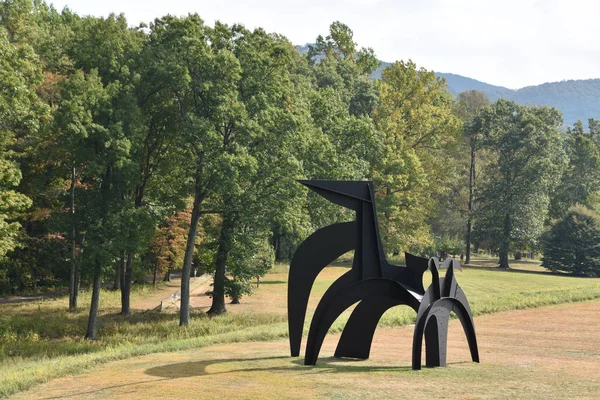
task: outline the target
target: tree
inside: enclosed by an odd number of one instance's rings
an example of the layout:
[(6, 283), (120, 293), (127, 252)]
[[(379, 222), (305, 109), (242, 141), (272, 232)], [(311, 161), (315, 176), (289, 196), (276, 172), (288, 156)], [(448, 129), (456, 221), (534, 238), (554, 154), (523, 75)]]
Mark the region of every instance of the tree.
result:
[(239, 304), (241, 297), (252, 293), (252, 287), (251, 282), (255, 279), (258, 283), (260, 278), (270, 270), (273, 264), (274, 257), (273, 250), (266, 239), (268, 232), (263, 224), (263, 232), (256, 231), (253, 226), (246, 225), (234, 236), (231, 250), (228, 257), (228, 276), (225, 282), (225, 294), (230, 297), (232, 304)]
[(589, 122), (589, 131), (585, 132), (581, 121), (577, 122), (573, 127), (568, 129), (565, 142), (566, 151), (569, 159), (568, 165), (557, 188), (552, 197), (550, 208), (550, 218), (562, 218), (570, 207), (576, 204), (580, 204), (592, 207), (593, 195), (598, 192), (600, 185), (600, 138), (594, 131), (594, 122), (592, 118)]
[(95, 71), (87, 75), (80, 71), (77, 71), (70, 76), (66, 77), (59, 83), (60, 95), (57, 101), (55, 114), (52, 128), (43, 142), (43, 153), (54, 161), (58, 167), (54, 173), (64, 178), (68, 177), (68, 194), (66, 202), (68, 206), (68, 215), (56, 224), (62, 232), (68, 232), (70, 247), (69, 310), (75, 310), (78, 305), (78, 296), (81, 273), (80, 266), (80, 251), (84, 239), (83, 230), (83, 222), (75, 212), (78, 206), (77, 193), (83, 191), (81, 179), (85, 179), (85, 172), (90, 165), (90, 150), (88, 139), (104, 129), (94, 117), (100, 104), (105, 98), (104, 89)]
[[(311, 179), (334, 179), (359, 180), (368, 178), (374, 161), (382, 150), (382, 139), (373, 122), (372, 116), (378, 103), (378, 90), (370, 75), (379, 64), (372, 49), (361, 48), (357, 53), (351, 28), (339, 22), (335, 22), (330, 25), (329, 33), (326, 38), (318, 37), (316, 45), (309, 49), (306, 58), (309, 64), (309, 69), (306, 73), (311, 80), (311, 89), (308, 95), (310, 116), (313, 126), (311, 135), (303, 152), (298, 152), (304, 171), (304, 177)], [(342, 210), (336, 205), (309, 191), (306, 198), (306, 210), (296, 214), (293, 226), (284, 222), (277, 225), (280, 234), (288, 240), (288, 250), (294, 249), (309, 232), (317, 228), (352, 218), (352, 213)], [(287, 224), (286, 230), (280, 228)]]
[(558, 183), (567, 161), (563, 146), (563, 137), (560, 133), (561, 115), (559, 111), (550, 107), (521, 106), (509, 101), (499, 100), (490, 107), (483, 110), (475, 119), (475, 130), (482, 134), (482, 146), (490, 151), (488, 163), (483, 173), (484, 178), (478, 186), (477, 200), (480, 207), (477, 211), (476, 228), (479, 240), (488, 240), (492, 250), (499, 252), (501, 268), (509, 268), (508, 257), (510, 252), (515, 246), (522, 248), (535, 246), (542, 232), (548, 209), (550, 195)]
[(458, 141), (460, 122), (452, 113), (452, 97), (447, 91), (443, 80), (435, 77), (434, 72), (418, 68), (412, 61), (404, 62), (400, 61), (383, 70), (380, 85), (380, 102), (373, 115), (376, 127), (383, 135), (383, 150), (374, 162), (371, 173), (377, 189), (378, 212), (380, 216), (382, 237), (388, 249), (397, 253), (402, 249), (418, 248), (431, 243), (427, 219), (434, 209), (436, 197), (445, 191), (447, 186), (446, 178), (452, 175), (448, 154)]
[[(0, 72), (0, 130), (0, 259), (19, 244), (19, 233), (22, 226), (15, 220), (21, 213), (31, 206), (31, 199), (21, 193), (14, 190), (20, 183), (22, 176), (21, 170), (16, 160), (19, 153), (18, 143), (40, 130), (40, 122), (47, 118), (47, 110), (36, 94), (36, 88), (42, 83), (42, 75), (38, 59), (33, 50), (28, 44), (15, 41), (17, 33), (17, 28), (13, 26), (13, 31), (9, 31), (0, 25)], [(6, 16), (2, 15), (1, 20), (4, 25), (7, 21)], [(6, 12), (8, 5), (4, 5), (2, 11)]]
[(362, 48), (357, 52), (356, 48), (357, 44), (353, 40), (353, 31), (346, 25), (338, 21), (334, 21), (330, 26), (328, 35), (324, 38), (320, 34), (316, 40), (315, 45), (310, 45), (308, 50), (307, 57), (313, 63), (318, 61), (329, 60), (341, 61), (348, 64), (355, 66), (360, 75), (368, 76), (379, 66), (379, 62), (376, 58), (372, 48)]
[(150, 25), (149, 50), (155, 59), (154, 77), (160, 84), (157, 89), (166, 91), (177, 108), (181, 126), (181, 135), (177, 141), (181, 154), (181, 167), (187, 174), (186, 180), (192, 181), (190, 191), (193, 197), (191, 218), (182, 270), (180, 325), (187, 325), (189, 321), (189, 281), (199, 222), (205, 199), (213, 193), (216, 186), (222, 183), (221, 168), (230, 168), (226, 150), (233, 145), (234, 132), (244, 111), (238, 98), (238, 84), (241, 74), (239, 63), (229, 47), (230, 43), (226, 36), (232, 36), (223, 25), (217, 23), (214, 29), (207, 27), (198, 15), (190, 15), (185, 18), (166, 17), (156, 20)]
[(600, 276), (600, 214), (582, 205), (576, 205), (569, 208), (567, 212), (561, 219), (554, 221), (544, 239), (542, 266), (551, 270), (569, 272), (575, 275), (594, 277)]
[[(130, 315), (130, 295), (136, 256), (147, 248), (147, 244), (156, 226), (173, 208), (172, 196), (166, 194), (169, 180), (159, 177), (161, 173), (169, 176), (173, 164), (167, 155), (172, 150), (176, 128), (176, 108), (164, 99), (163, 93), (156, 89), (157, 84), (151, 81), (154, 65), (144, 50), (147, 36), (141, 29), (128, 27), (125, 16), (112, 14), (105, 18), (85, 18), (75, 25), (75, 38), (69, 49), (74, 65), (86, 71), (95, 69), (110, 95), (110, 108), (102, 124), (111, 131), (111, 141), (121, 150), (119, 161), (112, 170), (113, 176), (111, 185), (120, 204), (113, 212), (120, 216), (115, 219), (115, 238), (121, 247), (119, 251), (120, 262), (115, 272), (120, 281), (118, 285), (121, 291), (121, 315)], [(149, 198), (163, 204), (152, 207)]]
[(468, 190), (467, 219), (467, 226), (465, 238), (465, 263), (470, 264), (471, 248), (471, 239), (474, 205), (474, 197), (476, 182), (476, 169), (478, 132), (473, 128), (473, 120), (482, 108), (489, 104), (489, 100), (483, 92), (472, 90), (471, 91), (463, 92), (459, 94), (457, 103), (455, 109), (457, 114), (464, 124), (464, 136), (468, 143), (470, 156), (468, 172), (469, 177)]
[(249, 278), (264, 274), (271, 261), (267, 262), (264, 254), (270, 227), (279, 222), (298, 215), (300, 193), (293, 189), (298, 186), (295, 180), (303, 176), (301, 158), (311, 150), (306, 150), (306, 141), (312, 142), (315, 135), (323, 135), (311, 127), (308, 113), (305, 82), (296, 72), (297, 50), (284, 38), (266, 33), (262, 30), (248, 31), (238, 26), (238, 35), (231, 35), (236, 30), (232, 26), (230, 33), (231, 47), (242, 71), (238, 85), (239, 100), (244, 112), (237, 115), (231, 138), (231, 146), (225, 149), (223, 156), (227, 158), (227, 167), (221, 167), (223, 181), (215, 190), (215, 199), (221, 212), (221, 223), (215, 260), (215, 276), (212, 305), (209, 314), (219, 314), (226, 311), (224, 296), (228, 290), (238, 301), (240, 293), (247, 292)]

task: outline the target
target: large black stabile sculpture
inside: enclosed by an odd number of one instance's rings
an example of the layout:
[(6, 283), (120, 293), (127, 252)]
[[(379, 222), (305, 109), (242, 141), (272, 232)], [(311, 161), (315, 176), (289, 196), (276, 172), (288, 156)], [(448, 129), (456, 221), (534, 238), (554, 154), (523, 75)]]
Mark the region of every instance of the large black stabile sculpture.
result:
[[(406, 267), (396, 266), (387, 262), (379, 235), (372, 182), (362, 181), (341, 181), (312, 180), (300, 182), (332, 202), (355, 211), (356, 221), (329, 225), (310, 235), (299, 247), (290, 264), (288, 287), (288, 315), (290, 350), (293, 357), (299, 356), (303, 329), (309, 297), (315, 278), (327, 265), (350, 250), (355, 250), (352, 268), (335, 281), (328, 289), (319, 302), (310, 325), (305, 356), (305, 365), (315, 365), (324, 339), (329, 329), (338, 316), (353, 304), (358, 303), (344, 328), (335, 352), (335, 356), (363, 359), (369, 358), (372, 339), (379, 320), (386, 310), (397, 305), (406, 305), (414, 309), (417, 315), (413, 341), (412, 369), (421, 369), (422, 340), (425, 336), (426, 367), (446, 366), (446, 355), (448, 320), (451, 312), (455, 312), (461, 322), (466, 334), (473, 362), (479, 362), (478, 351), (472, 315), (466, 296), (457, 283), (454, 274), (455, 267), (461, 268), (455, 260), (447, 259), (441, 267), (435, 258), (427, 259), (406, 253)], [(432, 283), (426, 291), (422, 283), (423, 274), (429, 269), (432, 274)], [(444, 278), (439, 278), (439, 268), (448, 268)]]

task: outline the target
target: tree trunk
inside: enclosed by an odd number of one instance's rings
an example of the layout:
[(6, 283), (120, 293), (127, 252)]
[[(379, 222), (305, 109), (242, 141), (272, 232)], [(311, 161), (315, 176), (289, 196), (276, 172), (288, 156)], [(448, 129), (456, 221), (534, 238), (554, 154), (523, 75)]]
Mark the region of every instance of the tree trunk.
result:
[(122, 279), (121, 292), (121, 303), (122, 307), (121, 314), (126, 316), (131, 314), (130, 303), (130, 298), (132, 279), (132, 266), (133, 262), (134, 254), (130, 252), (127, 255), (125, 266), (125, 270), (123, 274), (125, 279)]
[(170, 282), (171, 272), (171, 268), (167, 268), (167, 270), (164, 277), (163, 281), (166, 282)]
[(125, 261), (124, 252), (121, 252), (119, 263), (116, 264), (115, 271), (113, 286), (113, 290), (121, 290), (123, 277), (123, 273), (125, 268)]
[(273, 245), (275, 256), (275, 261), (280, 261), (282, 260), (281, 247), (281, 234), (279, 234), (279, 228), (277, 228), (277, 231), (273, 230)]
[(123, 289), (125, 286), (126, 273), (125, 275), (126, 267), (126, 254), (124, 250), (120, 251), (119, 265), (120, 273), (119, 271), (119, 276), (120, 282), (119, 287), (121, 294), (121, 306), (123, 303)]
[(470, 264), (471, 256), (471, 242), (472, 222), (473, 200), (473, 196), (475, 181), (475, 147), (471, 144), (471, 156), (469, 174), (469, 189), (468, 212), (466, 240), (465, 264)]
[[(78, 275), (76, 258), (76, 242), (74, 238), (71, 243), (71, 268), (70, 272), (69, 295), (69, 310), (73, 311), (77, 309), (78, 291), (79, 286), (78, 283)], [(73, 235), (75, 235), (75, 229), (73, 229)]]
[[(195, 242), (198, 230), (198, 225), (200, 217), (201, 206), (204, 198), (204, 194), (201, 190), (196, 190), (193, 206), (190, 225), (187, 240), (181, 279), (180, 320), (180, 326), (187, 326), (189, 323), (190, 308), (189, 304), (190, 300), (190, 278), (192, 262), (195, 246)], [(196, 188), (199, 187), (197, 178)]]
[(80, 281), (81, 273), (79, 264), (77, 264), (75, 270), (75, 279), (73, 295), (70, 298), (70, 302), (73, 306), (73, 310), (77, 309), (78, 303), (78, 296), (80, 289)]
[(72, 227), (71, 252), (71, 265), (70, 272), (69, 295), (69, 310), (77, 310), (78, 288), (78, 283), (77, 262), (76, 258), (77, 254), (76, 243), (76, 236), (77, 230), (76, 230), (74, 214), (75, 214), (75, 196), (76, 174), (75, 167), (72, 167), (71, 172), (70, 199), (70, 211)]
[(93, 281), (93, 287), (91, 303), (89, 316), (85, 339), (96, 339), (97, 325), (97, 318), (98, 314), (100, 293), (101, 281), (101, 277), (100, 266), (96, 264), (96, 270), (94, 274)]
[(154, 265), (153, 276), (153, 286), (155, 289), (157, 285), (158, 271), (158, 263), (157, 261)]
[(509, 262), (510, 240), (510, 232), (511, 228), (510, 223), (510, 218), (509, 214), (506, 214), (504, 223), (502, 243), (499, 252), (499, 267), (509, 269)]
[[(125, 265), (121, 270), (121, 304), (122, 308), (120, 314), (126, 316), (131, 314), (130, 301), (132, 282), (132, 270), (135, 253), (130, 250), (127, 254)], [(136, 188), (136, 196), (134, 202), (134, 207), (138, 208), (142, 207), (148, 175), (141, 185)], [(121, 263), (123, 263), (123, 252), (121, 255)]]
[(213, 286), (212, 307), (206, 312), (210, 315), (218, 315), (227, 312), (225, 304), (225, 294), (224, 285), (225, 281), (227, 257), (231, 247), (231, 239), (233, 228), (233, 219), (228, 213), (224, 213), (220, 234), (216, 258), (216, 266)]

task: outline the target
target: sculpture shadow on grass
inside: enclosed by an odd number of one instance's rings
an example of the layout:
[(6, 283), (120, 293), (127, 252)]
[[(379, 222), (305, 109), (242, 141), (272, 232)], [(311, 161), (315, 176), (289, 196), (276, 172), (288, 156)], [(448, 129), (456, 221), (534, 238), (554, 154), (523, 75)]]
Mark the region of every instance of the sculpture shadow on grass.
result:
[[(217, 359), (187, 362), (164, 365), (150, 368), (143, 372), (147, 375), (169, 379), (188, 378), (209, 375), (216, 375), (243, 372), (292, 371), (298, 371), (309, 372), (301, 360), (294, 359), (289, 361), (288, 365), (272, 365), (273, 361), (290, 359), (286, 356), (274, 356), (272, 357)], [(411, 366), (377, 366), (361, 365), (352, 360), (336, 358), (337, 357), (327, 357), (322, 358), (317, 368), (319, 373), (363, 372), (367, 373), (381, 371), (407, 371), (411, 370)], [(241, 363), (252, 363), (252, 365), (244, 366), (235, 365)], [(206, 371), (214, 366), (217, 370), (213, 371)], [(231, 363), (230, 369), (226, 366)], [(219, 371), (220, 367), (224, 370)]]

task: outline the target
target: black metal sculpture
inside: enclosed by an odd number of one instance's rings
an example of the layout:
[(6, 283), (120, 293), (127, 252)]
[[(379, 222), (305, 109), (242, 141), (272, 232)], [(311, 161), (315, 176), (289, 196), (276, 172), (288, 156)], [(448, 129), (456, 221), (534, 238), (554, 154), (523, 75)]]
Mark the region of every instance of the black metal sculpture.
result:
[[(447, 267), (446, 278), (439, 278), (439, 262), (435, 259), (427, 259), (406, 253), (406, 267), (395, 266), (387, 262), (379, 235), (372, 182), (311, 180), (300, 182), (328, 200), (355, 211), (356, 221), (329, 225), (315, 232), (300, 245), (290, 264), (288, 288), (288, 319), (291, 356), (299, 356), (303, 328), (310, 291), (316, 277), (327, 265), (350, 250), (355, 250), (352, 268), (335, 281), (324, 294), (316, 309), (311, 322), (305, 356), (305, 365), (315, 365), (324, 339), (333, 322), (342, 312), (355, 303), (359, 302), (344, 328), (334, 356), (365, 359), (369, 357), (372, 340), (378, 322), (386, 310), (397, 305), (407, 305), (417, 311), (417, 319), (413, 341), (412, 369), (421, 369), (421, 352), (423, 335), (426, 343), (426, 366), (445, 366), (447, 329), (450, 312), (454, 311), (460, 320), (466, 333), (473, 361), (479, 362), (475, 332), (471, 312), (465, 295), (458, 285), (454, 276), (455, 260), (447, 260), (441, 268)], [(431, 286), (425, 291), (422, 282), (423, 275), (428, 268), (434, 277)]]

